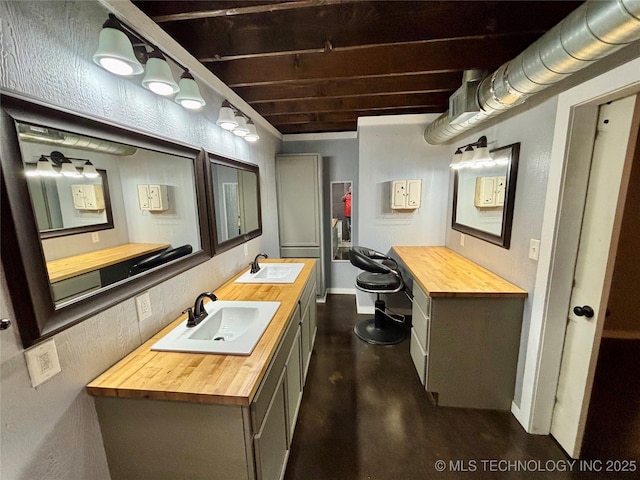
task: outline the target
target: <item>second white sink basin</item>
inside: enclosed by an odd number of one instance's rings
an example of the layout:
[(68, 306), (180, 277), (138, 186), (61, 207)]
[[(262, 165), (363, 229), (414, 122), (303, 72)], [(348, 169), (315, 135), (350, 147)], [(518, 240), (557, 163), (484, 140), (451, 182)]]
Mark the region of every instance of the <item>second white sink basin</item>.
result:
[(253, 274), (249, 270), (235, 280), (235, 283), (294, 283), (300, 273), (304, 267), (304, 263), (264, 263), (260, 265), (260, 269), (257, 273)]
[(191, 328), (186, 327), (186, 320), (163, 337), (151, 347), (151, 350), (164, 351), (249, 355), (255, 346), (278, 309), (281, 302), (245, 301), (216, 301), (205, 304), (205, 309), (209, 315), (196, 326)]

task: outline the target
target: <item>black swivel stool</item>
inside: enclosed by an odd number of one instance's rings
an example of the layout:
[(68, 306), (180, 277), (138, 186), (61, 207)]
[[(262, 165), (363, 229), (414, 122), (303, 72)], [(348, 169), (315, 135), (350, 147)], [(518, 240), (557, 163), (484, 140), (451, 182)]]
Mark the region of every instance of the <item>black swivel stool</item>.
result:
[(386, 306), (384, 301), (380, 299), (380, 294), (387, 293), (396, 293), (404, 290), (404, 283), (400, 274), (397, 269), (397, 263), (391, 258), (377, 251), (365, 247), (355, 246), (349, 250), (349, 258), (351, 263), (364, 271), (356, 278), (356, 287), (362, 291), (376, 294), (377, 298), (375, 302), (375, 317), (359, 322), (354, 328), (354, 333), (365, 342), (373, 344), (390, 345), (400, 343), (405, 337), (405, 330), (400, 322), (386, 312)]

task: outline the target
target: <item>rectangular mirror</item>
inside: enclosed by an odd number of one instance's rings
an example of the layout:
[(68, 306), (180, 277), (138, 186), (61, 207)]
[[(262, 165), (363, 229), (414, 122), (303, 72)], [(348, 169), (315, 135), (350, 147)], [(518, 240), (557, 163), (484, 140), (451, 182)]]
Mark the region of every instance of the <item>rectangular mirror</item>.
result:
[(331, 196), (331, 225), (332, 247), (332, 261), (349, 261), (348, 252), (352, 245), (351, 238), (351, 213), (352, 185), (352, 181), (332, 181), (330, 194)]
[[(211, 256), (204, 173), (204, 156), (201, 150), (176, 144), (12, 97), (2, 95), (2, 130), (2, 257), (15, 310), (20, 313), (17, 321), (24, 344), (28, 346), (205, 260)], [(5, 242), (5, 236), (15, 238), (15, 243)]]
[(473, 236), (508, 249), (510, 245), (520, 142), (490, 151), (492, 162), (454, 170), (454, 178), (452, 228), (463, 233)]
[(214, 252), (218, 253), (243, 243), (262, 234), (261, 206), (260, 201), (259, 169), (257, 165), (250, 164), (229, 159), (209, 153), (209, 195), (210, 207), (215, 215), (215, 229), (213, 233), (214, 243)]
[[(22, 154), (27, 158), (38, 156), (38, 162), (25, 161), (25, 169), (30, 195), (41, 239), (97, 231), (114, 228), (107, 174), (106, 170), (94, 168), (93, 164), (84, 168), (88, 159), (75, 159), (70, 160), (57, 150), (47, 153), (48, 147), (31, 142), (32, 137), (23, 136), (23, 130), (32, 126), (17, 122), (22, 150), (30, 153)], [(54, 159), (65, 158), (65, 163), (53, 165)]]

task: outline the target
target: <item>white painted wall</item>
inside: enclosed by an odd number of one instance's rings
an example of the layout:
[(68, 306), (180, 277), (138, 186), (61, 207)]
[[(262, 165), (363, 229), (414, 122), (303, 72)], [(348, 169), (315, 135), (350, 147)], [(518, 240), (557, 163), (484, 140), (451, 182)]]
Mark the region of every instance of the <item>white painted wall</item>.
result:
[[(331, 242), (331, 225), (330, 185), (331, 181), (353, 181), (353, 200), (354, 204), (353, 229), (354, 245), (358, 244), (358, 232), (355, 224), (357, 216), (356, 206), (358, 201), (358, 140), (354, 134), (351, 138), (344, 138), (345, 135), (335, 134), (301, 134), (299, 135), (287, 135), (284, 139), (281, 153), (289, 154), (300, 153), (320, 153), (323, 158), (323, 196), (324, 202), (323, 209), (324, 213), (323, 220), (324, 236), (325, 242)], [(354, 281), (358, 271), (347, 261), (331, 261), (331, 245), (325, 245), (326, 258), (325, 273), (326, 288), (339, 292), (355, 292)]]
[[(249, 256), (244, 256), (242, 247), (232, 249), (151, 289), (152, 317), (142, 323), (137, 323), (134, 299), (128, 300), (54, 336), (63, 371), (34, 390), (31, 386), (15, 321), (20, 312), (13, 311), (7, 288), (8, 280), (0, 268), (0, 317), (14, 319), (14, 327), (0, 333), (0, 478), (5, 479), (108, 479), (109, 475), (101, 436), (92, 399), (85, 391), (86, 384), (177, 317), (182, 309), (191, 304), (198, 293), (214, 289), (242, 268), (261, 250), (277, 257), (278, 243), (274, 172), (274, 156), (281, 142), (257, 121), (261, 140), (252, 145), (214, 125), (223, 97), (199, 81), (199, 85), (208, 104), (203, 113), (188, 112), (170, 100), (158, 97), (140, 86), (139, 80), (117, 78), (98, 67), (91, 60), (102, 24), (107, 17), (107, 10), (97, 1), (60, 2), (1, 2), (0, 6), (1, 55), (0, 86), (61, 106), (132, 128), (139, 129), (259, 165), (263, 214), (263, 235), (249, 242)], [(150, 33), (143, 27), (141, 33), (165, 39), (158, 27)], [(167, 40), (159, 44), (165, 49), (176, 49), (175, 44)], [(187, 63), (194, 59), (177, 56)]]
[[(451, 147), (428, 145), (422, 135), (426, 124), (434, 120), (438, 115), (405, 115), (407, 116), (361, 118), (358, 123), (359, 137), (359, 187), (354, 204), (357, 214), (358, 244), (386, 253), (393, 246), (444, 245), (445, 240), (447, 207), (449, 196), (449, 168)], [(390, 181), (400, 179), (422, 179), (422, 191), (421, 207), (413, 211), (390, 210)], [(358, 311), (372, 313), (375, 295), (358, 291)]]

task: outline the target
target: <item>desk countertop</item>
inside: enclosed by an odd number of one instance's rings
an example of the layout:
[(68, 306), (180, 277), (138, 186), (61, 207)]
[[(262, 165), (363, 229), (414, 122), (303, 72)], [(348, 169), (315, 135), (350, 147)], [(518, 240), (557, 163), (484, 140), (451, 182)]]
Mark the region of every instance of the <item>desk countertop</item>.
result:
[(527, 292), (468, 259), (445, 247), (438, 246), (432, 247), (418, 247), (394, 246), (393, 249), (423, 290), (432, 297), (527, 297)]
[[(86, 386), (88, 391), (93, 396), (141, 398), (182, 401), (194, 403), (210, 403), (240, 405), (249, 405), (253, 398), (285, 331), (289, 320), (312, 272), (316, 260), (306, 259), (276, 259), (277, 262), (305, 263), (305, 266), (293, 284), (255, 284), (233, 283), (244, 270), (214, 292), (219, 300), (245, 300), (280, 301), (281, 305), (251, 354), (246, 356), (152, 351), (150, 347), (185, 319), (184, 314), (155, 335), (149, 340)], [(267, 263), (273, 260), (263, 260)]]
[(161, 250), (170, 246), (170, 244), (146, 243), (130, 243), (73, 256), (46, 262), (50, 282), (53, 283), (105, 267), (146, 254)]

